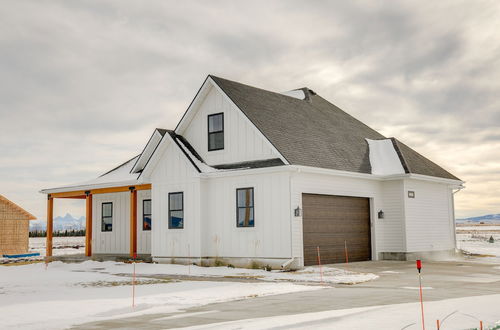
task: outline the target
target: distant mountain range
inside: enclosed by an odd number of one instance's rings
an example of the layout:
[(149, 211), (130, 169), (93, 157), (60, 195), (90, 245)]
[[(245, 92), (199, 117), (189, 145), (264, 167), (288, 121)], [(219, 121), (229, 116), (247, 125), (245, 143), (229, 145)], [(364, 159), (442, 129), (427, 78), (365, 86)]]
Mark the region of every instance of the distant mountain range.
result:
[(486, 215), (482, 216), (472, 217), (461, 219), (457, 219), (456, 222), (469, 222), (478, 223), (482, 222), (487, 223), (500, 223), (500, 214), (489, 214), (491, 215)]
[[(83, 216), (79, 218), (74, 218), (71, 214), (67, 213), (64, 217), (59, 216), (54, 218), (53, 227), (54, 231), (75, 230), (80, 230), (85, 229), (86, 222), (86, 218)], [(46, 230), (46, 222), (42, 220), (35, 220), (30, 222), (30, 231), (35, 231)]]

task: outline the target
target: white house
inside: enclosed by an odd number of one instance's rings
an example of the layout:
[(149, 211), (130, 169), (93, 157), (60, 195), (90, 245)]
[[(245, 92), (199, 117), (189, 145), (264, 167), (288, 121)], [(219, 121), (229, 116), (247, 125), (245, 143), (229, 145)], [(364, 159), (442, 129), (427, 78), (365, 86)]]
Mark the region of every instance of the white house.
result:
[[(317, 263), (318, 249), (323, 263), (387, 259), (405, 260), (419, 258), (441, 257), (455, 252), (454, 190), (463, 188), (461, 180), (394, 138), (386, 138), (307, 88), (298, 89), (287, 93), (276, 93), (209, 75), (174, 130), (156, 129), (141, 154), (94, 180), (79, 184), (42, 190), (48, 197), (48, 227), (51, 228), (54, 198), (85, 198), (87, 202), (87, 254), (118, 255), (150, 255), (154, 261), (210, 264), (217, 260), (235, 265), (248, 266), (256, 264), (296, 268)], [(52, 239), (49, 234), (47, 248), (50, 256)]]

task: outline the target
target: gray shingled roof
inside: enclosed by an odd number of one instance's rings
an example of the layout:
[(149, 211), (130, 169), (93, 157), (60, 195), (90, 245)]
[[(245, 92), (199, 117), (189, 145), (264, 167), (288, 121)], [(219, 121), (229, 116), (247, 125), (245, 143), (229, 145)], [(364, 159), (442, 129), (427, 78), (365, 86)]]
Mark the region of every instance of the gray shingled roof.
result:
[[(303, 89), (307, 98), (303, 100), (281, 94), (253, 87), (210, 75), (214, 81), (268, 139), (290, 164), (316, 167), (362, 173), (371, 173), (368, 144), (365, 139), (381, 139), (385, 137), (307, 88)], [(458, 178), (397, 140), (394, 145), (399, 147), (398, 154), (407, 173), (412, 173), (457, 180)]]

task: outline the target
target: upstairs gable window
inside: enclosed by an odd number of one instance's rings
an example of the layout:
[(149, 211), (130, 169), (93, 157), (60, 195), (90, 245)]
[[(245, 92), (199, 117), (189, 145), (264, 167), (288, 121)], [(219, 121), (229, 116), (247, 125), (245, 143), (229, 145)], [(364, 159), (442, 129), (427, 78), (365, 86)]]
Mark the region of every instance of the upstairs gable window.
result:
[(220, 150), (224, 149), (224, 115), (225, 114), (221, 113), (214, 114), (208, 115), (208, 151)]

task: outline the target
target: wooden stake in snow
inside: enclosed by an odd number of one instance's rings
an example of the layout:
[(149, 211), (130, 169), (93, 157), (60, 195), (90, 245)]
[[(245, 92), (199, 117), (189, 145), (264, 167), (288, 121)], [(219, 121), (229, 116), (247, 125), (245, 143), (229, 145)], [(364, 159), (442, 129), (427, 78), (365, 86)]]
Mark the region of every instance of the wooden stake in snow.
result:
[(422, 329), (425, 330), (424, 310), (423, 301), (423, 297), (421, 279), (421, 271), (422, 265), (421, 260), (416, 260), (416, 266), (418, 271), (419, 285), (420, 298), (421, 310), (422, 325)]
[(437, 330), (440, 330), (440, 320), (436, 320), (437, 326)]
[(348, 251), (347, 246), (347, 242), (345, 239), (345, 256), (346, 264), (348, 264)]
[(135, 308), (135, 289), (136, 273), (136, 269), (135, 264), (136, 258), (137, 256), (135, 252), (133, 255), (133, 271), (132, 288), (132, 307)]
[(483, 330), (483, 321), (480, 321), (480, 330)]
[(321, 262), (320, 255), (320, 249), (318, 245), (317, 247), (317, 253), (318, 263), (320, 271), (320, 281), (322, 285), (323, 283), (323, 275)]
[(190, 267), (191, 263), (190, 256), (190, 245), (188, 244), (187, 248), (188, 246), (188, 275), (190, 275)]

